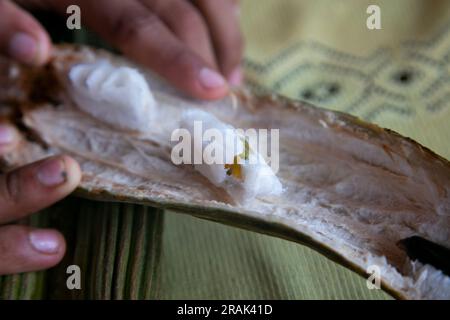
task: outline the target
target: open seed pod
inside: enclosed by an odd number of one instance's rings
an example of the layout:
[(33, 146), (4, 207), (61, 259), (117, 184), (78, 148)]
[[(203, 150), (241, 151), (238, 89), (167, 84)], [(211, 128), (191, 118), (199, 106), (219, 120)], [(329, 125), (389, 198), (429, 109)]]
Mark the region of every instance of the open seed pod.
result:
[[(12, 168), (52, 154), (67, 153), (79, 161), (84, 175), (78, 193), (92, 199), (139, 203), (186, 213), (199, 217), (303, 243), (363, 275), (372, 265), (379, 268), (382, 287), (396, 297), (411, 299), (450, 298), (450, 278), (433, 266), (410, 260), (405, 250), (397, 244), (402, 239), (417, 235), (446, 247), (450, 247), (450, 163), (412, 140), (345, 114), (325, 110), (276, 96), (258, 96), (246, 91), (236, 91), (226, 99), (216, 102), (193, 101), (179, 93), (147, 71), (120, 57), (85, 47), (79, 48), (65, 46), (57, 49), (53, 60), (47, 67), (38, 69), (22, 68), (6, 60), (1, 61), (0, 98), (4, 118), (14, 122), (21, 129), (22, 141), (3, 158), (6, 168)], [(257, 197), (243, 204), (235, 203), (224, 190), (215, 186), (189, 166), (177, 166), (172, 163), (170, 136), (182, 111), (194, 107), (213, 113), (217, 118), (238, 128), (280, 129), (280, 168), (277, 175), (285, 189), (280, 196)], [(145, 74), (158, 106), (158, 115), (150, 122), (148, 132), (135, 132), (113, 125), (82, 111), (71, 99), (68, 72), (75, 64), (105, 59), (118, 66), (133, 66)]]

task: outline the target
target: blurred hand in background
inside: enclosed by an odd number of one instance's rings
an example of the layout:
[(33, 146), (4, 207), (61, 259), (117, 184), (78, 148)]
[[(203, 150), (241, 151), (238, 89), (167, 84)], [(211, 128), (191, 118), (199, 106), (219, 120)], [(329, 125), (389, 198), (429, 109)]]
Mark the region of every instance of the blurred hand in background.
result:
[[(69, 0), (21, 0), (16, 2), (26, 8), (36, 8), (52, 10), (66, 16), (67, 6), (78, 5), (81, 9), (81, 18), (82, 24), (95, 32), (130, 58), (156, 72), (175, 86), (196, 98), (205, 99), (218, 99), (227, 94), (230, 85), (239, 85), (243, 79), (240, 67), (243, 44), (239, 28), (238, 5), (237, 0)], [(46, 31), (32, 16), (9, 0), (0, 0), (0, 51), (24, 63), (39, 64), (45, 63), (51, 54), (51, 41)]]

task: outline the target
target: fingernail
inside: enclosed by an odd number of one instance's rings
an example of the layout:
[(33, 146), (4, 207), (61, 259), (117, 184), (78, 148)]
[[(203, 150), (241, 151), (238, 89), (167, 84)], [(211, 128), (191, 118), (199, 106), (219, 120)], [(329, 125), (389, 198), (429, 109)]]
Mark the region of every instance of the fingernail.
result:
[(37, 171), (37, 177), (40, 183), (48, 187), (53, 187), (61, 184), (65, 182), (67, 177), (67, 172), (66, 174), (64, 162), (61, 159), (57, 158), (55, 159), (50, 159), (46, 161), (40, 165)]
[(4, 145), (11, 144), (14, 140), (14, 133), (13, 129), (7, 126), (1, 125), (0, 126), (0, 145)]
[(240, 86), (242, 83), (243, 78), (242, 71), (240, 67), (238, 67), (230, 74), (229, 79), (229, 81), (230, 85), (235, 86)]
[(32, 246), (35, 250), (45, 254), (53, 254), (58, 252), (59, 246), (59, 238), (54, 232), (50, 232), (45, 230), (34, 230), (29, 233), (29, 240)]
[(199, 75), (200, 81), (203, 86), (208, 89), (214, 89), (219, 88), (225, 86), (226, 82), (225, 80), (220, 74), (213, 70), (208, 68), (202, 68)]
[(33, 63), (37, 57), (38, 45), (36, 40), (31, 36), (25, 33), (17, 33), (10, 39), (9, 46), (9, 55), (13, 58), (21, 62), (28, 63)]

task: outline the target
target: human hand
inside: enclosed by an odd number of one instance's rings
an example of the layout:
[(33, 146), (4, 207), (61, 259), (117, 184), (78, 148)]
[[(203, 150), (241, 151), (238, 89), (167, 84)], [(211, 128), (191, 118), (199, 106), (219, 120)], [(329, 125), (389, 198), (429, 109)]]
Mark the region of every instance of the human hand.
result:
[[(94, 31), (129, 57), (153, 70), (178, 88), (195, 97), (203, 99), (218, 99), (227, 94), (229, 85), (240, 85), (242, 78), (240, 64), (242, 53), (242, 42), (238, 20), (238, 0), (116, 0), (20, 0), (22, 5), (37, 5), (65, 14), (67, 6), (75, 4), (81, 7), (82, 23)], [(17, 8), (8, 0), (0, 0), (0, 14), (6, 16), (0, 18), (0, 34), (10, 34), (9, 42), (0, 44), (0, 50), (7, 52), (25, 62), (40, 63), (48, 59), (50, 52), (50, 42), (44, 29), (26, 13)], [(22, 33), (26, 34), (36, 41), (33, 46), (31, 40), (16, 36)], [(8, 16), (2, 12), (5, 8), (10, 12)]]
[[(40, 210), (63, 198), (75, 189), (81, 178), (81, 172), (77, 163), (72, 159), (66, 156), (57, 156), (31, 164), (13, 171), (0, 174), (0, 275), (34, 271), (48, 268), (57, 264), (62, 258), (65, 252), (65, 242), (63, 237), (58, 231), (49, 229), (39, 229), (17, 224), (10, 224), (10, 222), (19, 220), (32, 213)], [(0, 123), (0, 156), (11, 150), (18, 142), (18, 133), (13, 127)]]

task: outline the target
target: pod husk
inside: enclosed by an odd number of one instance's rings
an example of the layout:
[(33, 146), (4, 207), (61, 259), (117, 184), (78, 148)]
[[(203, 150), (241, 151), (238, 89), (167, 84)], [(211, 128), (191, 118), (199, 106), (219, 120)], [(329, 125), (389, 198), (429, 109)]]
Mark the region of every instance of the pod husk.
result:
[[(10, 111), (8, 120), (20, 125), (24, 138), (15, 149), (4, 157), (5, 165), (10, 168), (53, 154), (68, 153), (80, 161), (84, 176), (77, 195), (96, 200), (138, 203), (176, 211), (306, 244), (334, 260), (365, 276), (368, 267), (374, 265), (380, 267), (382, 287), (396, 297), (412, 299), (450, 298), (450, 279), (432, 266), (411, 261), (404, 250), (396, 245), (402, 239), (417, 235), (446, 247), (450, 247), (450, 165), (448, 161), (415, 142), (396, 133), (362, 121), (352, 116), (319, 108), (275, 95), (256, 95), (246, 90), (236, 90), (230, 97), (218, 102), (205, 102), (190, 100), (144, 69), (120, 57), (86, 47), (59, 47), (52, 63), (43, 69), (23, 69), (8, 62), (3, 64), (15, 77), (3, 79), (5, 90), (0, 98), (6, 106), (18, 106), (20, 113)], [(187, 166), (174, 166), (170, 160), (170, 134), (181, 111), (189, 108), (207, 109), (221, 119), (239, 128), (280, 129), (280, 171), (278, 175), (286, 189), (281, 197), (249, 199), (248, 203), (240, 204), (233, 201), (225, 191), (212, 185), (203, 177)], [(93, 61), (107, 58), (114, 64), (139, 68), (145, 74), (160, 107), (160, 114), (147, 133), (121, 131), (81, 112), (70, 99), (67, 72), (76, 63)], [(124, 255), (138, 251), (145, 255), (149, 251), (139, 245), (145, 236), (138, 227), (133, 234), (129, 253), (117, 250), (117, 244), (107, 243), (117, 232), (117, 224), (112, 217), (112, 230), (98, 232), (95, 239), (99, 251), (109, 251)], [(138, 261), (127, 267), (126, 275), (129, 285), (115, 295), (134, 299), (144, 291), (136, 279), (147, 274)], [(96, 286), (95, 280), (88, 279), (92, 285), (91, 297), (109, 297), (112, 288)], [(109, 268), (113, 256), (105, 255), (97, 258), (92, 274), (103, 268)], [(112, 277), (107, 272), (102, 280), (108, 282)]]

